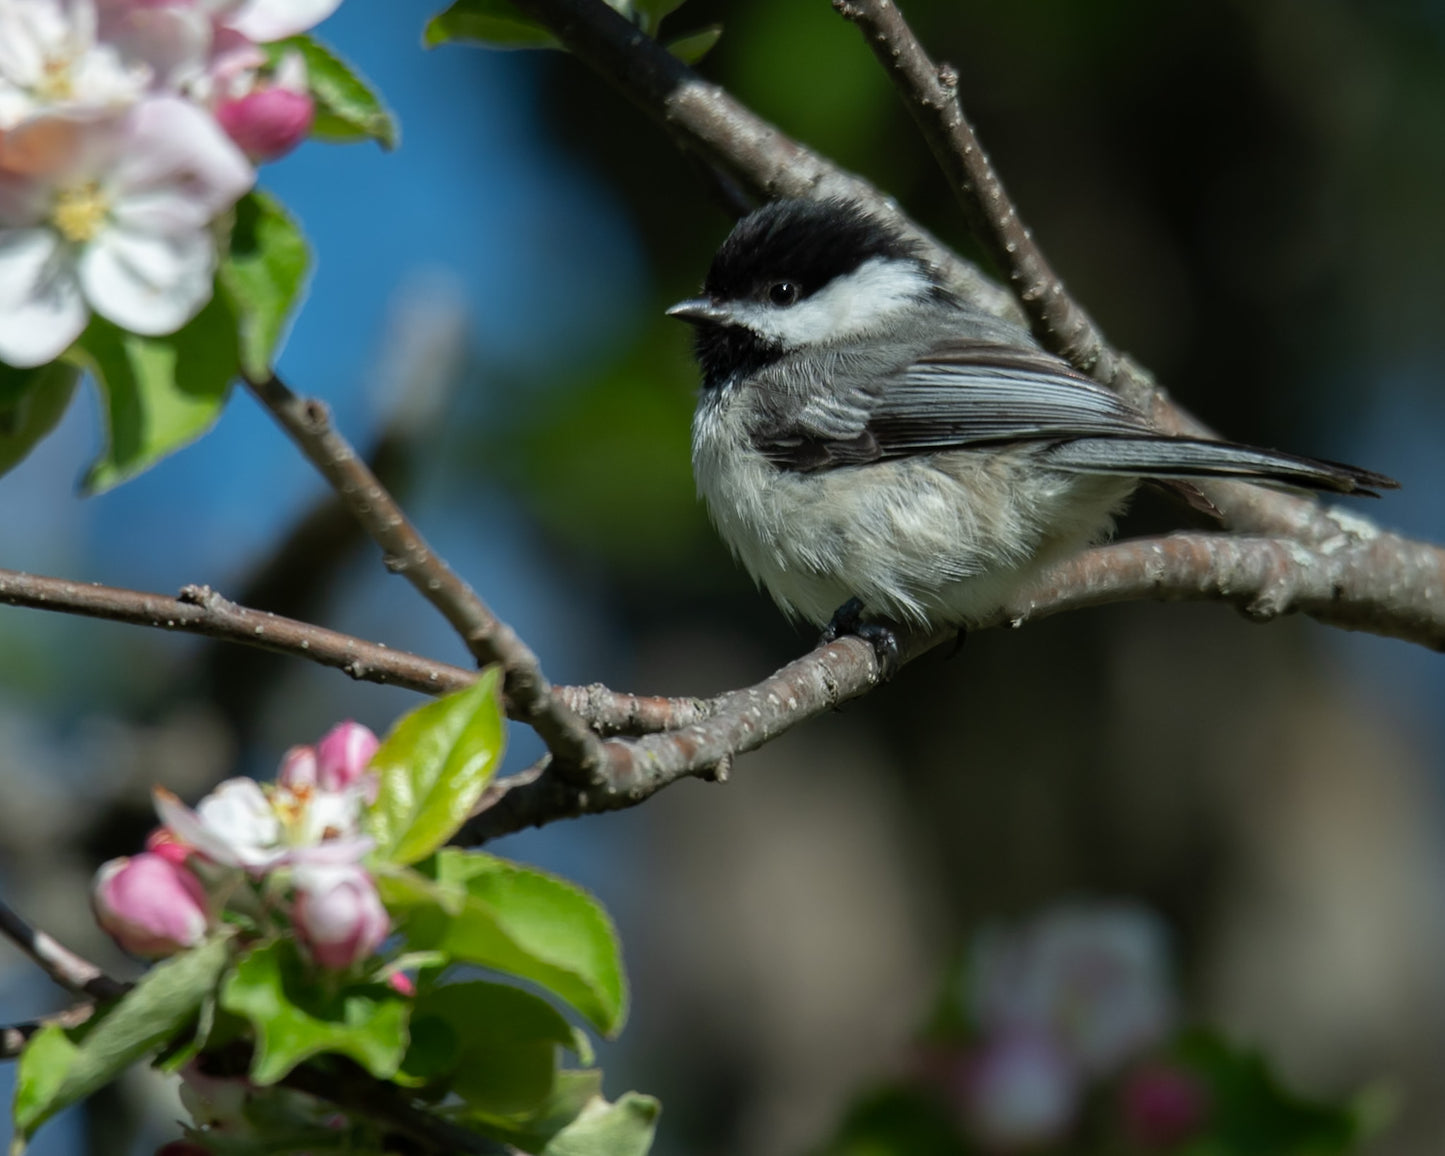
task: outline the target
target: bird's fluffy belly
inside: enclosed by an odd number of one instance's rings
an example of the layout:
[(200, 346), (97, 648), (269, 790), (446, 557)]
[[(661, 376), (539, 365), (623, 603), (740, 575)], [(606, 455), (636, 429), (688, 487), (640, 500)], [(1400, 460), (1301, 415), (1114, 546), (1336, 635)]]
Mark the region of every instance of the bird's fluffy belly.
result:
[(904, 622), (967, 624), (996, 610), (1037, 565), (1082, 547), (1108, 530), (1111, 515), (1133, 487), (1133, 480), (1047, 472), (1026, 461), (1031, 449), (957, 452), (808, 474), (778, 469), (755, 452), (712, 455), (705, 444), (696, 444), (694, 458), (698, 485), (718, 530), (755, 580), (765, 586), (784, 611), (822, 626), (849, 597), (859, 597), (869, 612)]

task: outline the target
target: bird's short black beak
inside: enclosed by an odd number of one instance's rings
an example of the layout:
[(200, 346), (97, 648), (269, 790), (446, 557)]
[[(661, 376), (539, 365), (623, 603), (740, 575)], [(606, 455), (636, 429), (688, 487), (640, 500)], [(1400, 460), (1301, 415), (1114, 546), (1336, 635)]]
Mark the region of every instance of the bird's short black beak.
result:
[(725, 324), (733, 320), (730, 311), (707, 298), (695, 298), (680, 302), (667, 310), (665, 315), (694, 324)]

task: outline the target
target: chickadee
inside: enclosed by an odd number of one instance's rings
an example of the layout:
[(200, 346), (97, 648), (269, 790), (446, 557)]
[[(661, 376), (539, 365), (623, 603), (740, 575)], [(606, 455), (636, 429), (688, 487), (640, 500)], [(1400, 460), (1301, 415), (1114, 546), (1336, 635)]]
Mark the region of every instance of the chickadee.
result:
[(1125, 401), (1038, 347), (1028, 332), (960, 301), (940, 280), (916, 244), (854, 203), (782, 199), (755, 211), (738, 224), (713, 259), (701, 295), (667, 311), (694, 326), (703, 385), (692, 427), (692, 458), (698, 488), (723, 539), (784, 612), (827, 628), (824, 638), (855, 631), (872, 640), (885, 670), (897, 655), (889, 624), (965, 628), (997, 610), (1038, 569), (1107, 535), (1117, 512), (1140, 481), (1233, 477), (1304, 489), (1369, 495), (1398, 483), (1371, 471), (1243, 445), (1160, 435)]

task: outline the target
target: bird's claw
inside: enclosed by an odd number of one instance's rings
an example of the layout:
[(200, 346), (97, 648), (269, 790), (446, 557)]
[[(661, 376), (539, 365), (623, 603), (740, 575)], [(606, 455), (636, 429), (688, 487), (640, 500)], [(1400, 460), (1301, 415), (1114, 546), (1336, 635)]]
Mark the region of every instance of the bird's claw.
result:
[(901, 650), (895, 630), (885, 622), (873, 620), (864, 621), (862, 617), (864, 608), (860, 598), (852, 597), (835, 611), (828, 625), (821, 634), (820, 645), (825, 645), (847, 635), (853, 635), (867, 642), (874, 651), (879, 670), (880, 681), (891, 681), (901, 666)]

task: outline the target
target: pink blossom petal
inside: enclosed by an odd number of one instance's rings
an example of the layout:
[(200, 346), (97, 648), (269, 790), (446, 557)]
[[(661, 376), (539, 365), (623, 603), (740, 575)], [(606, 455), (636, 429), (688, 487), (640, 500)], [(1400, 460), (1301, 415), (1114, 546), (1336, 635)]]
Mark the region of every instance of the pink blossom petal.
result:
[(0, 361), (22, 368), (48, 363), (64, 352), (83, 330), (89, 316), (74, 270), (55, 232), (44, 228), (0, 229)]
[(176, 97), (158, 97), (139, 104), (126, 118), (125, 133), (126, 150), (104, 181), (118, 209), (130, 198), (163, 190), (181, 195), (192, 201), (206, 221), (233, 205), (254, 183), (255, 173), (243, 155), (208, 115), (197, 107)]
[(179, 841), (188, 844), (218, 864), (262, 871), (285, 859), (284, 849), (280, 847), (281, 826), (269, 801), (254, 780), (237, 778), (222, 783), (193, 810), (187, 807), (171, 792), (159, 787), (153, 793), (157, 814)]
[(114, 227), (102, 233), (84, 249), (77, 266), (85, 296), (96, 311), (123, 328), (145, 335), (161, 335), (174, 332), (192, 318), (210, 298), (216, 257), (213, 241), (207, 233), (199, 231), (168, 236), (150, 235)]
[(226, 25), (261, 43), (283, 39), (308, 30), (332, 14), (340, 4), (340, 0), (248, 0), (225, 19)]

